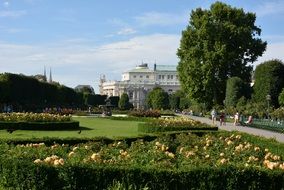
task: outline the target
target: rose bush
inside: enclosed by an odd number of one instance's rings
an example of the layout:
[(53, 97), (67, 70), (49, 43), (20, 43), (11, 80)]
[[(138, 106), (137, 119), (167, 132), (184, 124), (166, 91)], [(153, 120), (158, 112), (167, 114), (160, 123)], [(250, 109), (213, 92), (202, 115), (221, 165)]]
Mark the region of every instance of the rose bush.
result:
[(62, 115), (56, 114), (58, 115), (46, 113), (0, 113), (0, 121), (11, 122), (22, 122), (20, 121), (29, 122), (60, 122), (71, 121), (71, 116), (67, 115)]
[(78, 164), (130, 166), (134, 165), (145, 168), (162, 168), (184, 170), (201, 166), (219, 167), (223, 165), (231, 165), (236, 167), (245, 168), (250, 167), (284, 171), (284, 166), (283, 155), (270, 151), (267, 147), (256, 144), (245, 139), (239, 134), (232, 134), (232, 135), (215, 133), (217, 134), (210, 134), (200, 137), (194, 134), (182, 134), (178, 135), (174, 138), (170, 136), (161, 137), (149, 142), (142, 140), (138, 140), (129, 145), (122, 141), (115, 142), (110, 144), (105, 144), (101, 142), (94, 142), (84, 143), (72, 146), (56, 144), (47, 147), (44, 143), (40, 143), (21, 145), (13, 145), (1, 144), (1, 152), (6, 158), (13, 157), (25, 158), (36, 164), (49, 164), (59, 166), (67, 164), (74, 165)]

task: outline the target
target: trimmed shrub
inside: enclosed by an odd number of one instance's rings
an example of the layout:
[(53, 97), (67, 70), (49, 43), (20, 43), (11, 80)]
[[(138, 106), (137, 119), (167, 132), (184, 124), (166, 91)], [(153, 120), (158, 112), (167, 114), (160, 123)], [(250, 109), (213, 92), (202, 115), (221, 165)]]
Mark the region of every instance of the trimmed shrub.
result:
[(135, 111), (131, 111), (129, 114), (130, 116), (139, 117), (156, 117), (156, 118), (161, 116), (161, 114), (159, 110), (133, 110)]
[[(217, 133), (204, 133), (200, 136), (192, 134), (182, 134), (174, 136), (162, 136), (154, 140), (147, 141), (141, 139), (128, 144), (121, 141), (108, 143), (96, 142), (69, 146), (56, 144), (50, 147), (43, 145), (11, 145), (0, 143), (0, 187), (5, 189), (105, 189), (112, 186), (114, 182), (119, 182), (126, 189), (133, 187), (139, 189), (145, 187), (152, 189), (280, 189), (284, 188), (284, 170), (279, 167), (283, 164), (284, 149), (283, 144), (271, 140), (240, 133), (219, 132)], [(61, 158), (64, 160), (63, 164), (57, 164), (46, 156)], [(42, 160), (35, 163), (38, 158)], [(272, 163), (274, 168), (269, 168)], [(280, 164), (275, 165), (276, 161)]]
[(0, 121), (0, 129), (4, 129), (23, 130), (70, 130), (74, 129), (74, 130), (79, 128), (79, 122), (77, 121), (73, 121), (55, 122), (16, 122), (12, 122)]
[(175, 118), (164, 118), (154, 119), (149, 121), (145, 123), (139, 123), (138, 126), (138, 130), (139, 132), (150, 133), (162, 132), (173, 131), (181, 131), (200, 130), (218, 130), (218, 127), (213, 126), (197, 121), (187, 118), (182, 117), (179, 117)]

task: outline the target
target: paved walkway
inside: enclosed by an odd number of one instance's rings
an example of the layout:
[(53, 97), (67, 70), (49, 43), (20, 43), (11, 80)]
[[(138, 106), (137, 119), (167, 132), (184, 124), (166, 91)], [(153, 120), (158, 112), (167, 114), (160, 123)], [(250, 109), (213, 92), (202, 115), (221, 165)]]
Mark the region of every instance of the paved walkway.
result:
[[(251, 134), (268, 138), (275, 138), (277, 141), (282, 142), (284, 143), (284, 134), (261, 129), (254, 128), (245, 126), (234, 126), (233, 123), (226, 123), (226, 125), (224, 126), (219, 126), (219, 121), (217, 121), (217, 124), (219, 128), (220, 129), (228, 131), (238, 131), (247, 133)], [(212, 125), (212, 121), (209, 118), (192, 116), (188, 115), (185, 115), (195, 120), (202, 121), (200, 122), (206, 123)]]

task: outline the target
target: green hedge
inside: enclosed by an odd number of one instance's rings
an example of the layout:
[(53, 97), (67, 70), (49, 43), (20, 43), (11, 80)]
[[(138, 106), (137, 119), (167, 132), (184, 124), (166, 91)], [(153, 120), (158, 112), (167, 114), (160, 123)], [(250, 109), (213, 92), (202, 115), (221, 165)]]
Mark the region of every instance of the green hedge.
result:
[[(218, 167), (211, 165), (204, 166), (196, 165), (186, 168), (175, 166), (179, 169), (169, 169), (160, 168), (155, 166), (151, 167), (138, 167), (132, 164), (126, 166), (120, 165), (104, 165), (93, 162), (86, 164), (80, 162), (71, 164), (67, 162), (63, 166), (55, 167), (44, 164), (34, 164), (27, 157), (34, 159), (39, 156), (29, 154), (25, 155), (21, 154), (14, 155), (9, 157), (5, 156), (6, 149), (0, 149), (0, 189), (37, 189), (41, 190), (54, 189), (106, 189), (113, 185), (114, 182), (120, 182), (126, 190), (130, 187), (136, 187), (133, 189), (140, 189), (144, 187), (151, 189), (245, 189), (284, 189), (284, 172), (280, 170), (272, 170), (251, 166), (247, 167), (235, 165), (225, 165)], [(283, 157), (284, 153), (284, 149), (283, 144), (277, 142), (270, 139), (266, 139), (242, 133), (235, 134), (241, 134), (244, 141), (253, 142), (260, 146), (266, 147), (274, 153), (278, 154)], [(232, 134), (229, 132), (219, 132), (217, 137)], [(188, 138), (193, 139), (190, 137), (182, 139), (179, 138), (179, 142), (183, 141), (188, 142)], [(166, 140), (169, 136), (161, 136)], [(159, 142), (163, 142), (160, 138)]]
[(139, 132), (148, 133), (164, 132), (173, 131), (198, 131), (202, 130), (207, 131), (217, 131), (218, 129), (218, 127), (214, 126), (204, 125), (203, 127), (202, 125), (197, 127), (198, 126), (193, 127), (187, 126), (164, 126), (152, 125), (149, 123), (139, 123), (138, 126), (138, 130)]
[(105, 118), (108, 119), (114, 120), (129, 121), (139, 121), (144, 122), (151, 121), (154, 119), (150, 117), (136, 117), (132, 116), (122, 117), (115, 117), (113, 116), (109, 118)]
[(82, 165), (66, 165), (59, 167), (54, 167), (47, 165), (36, 165), (17, 158), (7, 160), (1, 158), (0, 177), (0, 185), (6, 189), (37, 189), (41, 190), (56, 189), (105, 189), (111, 186), (115, 180), (122, 183), (126, 188), (130, 186), (135, 187), (139, 189), (146, 186), (150, 189), (234, 189), (260, 189), (271, 190), (284, 188), (284, 172), (264, 170), (255, 168), (238, 168), (230, 166), (226, 166), (219, 168), (208, 167), (202, 168), (193, 168), (188, 171), (172, 171), (164, 169), (139, 168), (131, 167), (113, 167), (109, 166), (105, 167), (93, 165), (92, 166)]
[(10, 122), (0, 121), (0, 129), (6, 129), (25, 130), (62, 130), (79, 129), (79, 122), (77, 121), (73, 121), (55, 122)]

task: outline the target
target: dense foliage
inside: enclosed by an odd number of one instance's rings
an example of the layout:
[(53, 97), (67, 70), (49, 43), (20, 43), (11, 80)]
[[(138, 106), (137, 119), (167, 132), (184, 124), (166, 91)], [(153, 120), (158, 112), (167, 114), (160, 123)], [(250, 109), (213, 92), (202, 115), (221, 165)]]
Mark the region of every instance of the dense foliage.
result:
[(119, 109), (124, 110), (128, 110), (134, 107), (133, 106), (129, 101), (129, 98), (127, 94), (125, 93), (123, 93), (120, 98), (118, 104)]
[(128, 144), (122, 141), (113, 142), (108, 144), (103, 142), (90, 142), (71, 146), (64, 144), (45, 145), (44, 143), (22, 144), (0, 144), (0, 184), (3, 188), (28, 189), (105, 189), (116, 181), (120, 181), (127, 186), (134, 185), (139, 187), (147, 185), (150, 189), (278, 189), (284, 188), (284, 150), (282, 144), (253, 137), (245, 134), (224, 132), (199, 135), (191, 134), (182, 134), (174, 136), (163, 136), (151, 141), (138, 140)]
[(67, 121), (71, 121), (71, 116), (62, 115), (58, 115), (45, 113), (0, 113), (0, 121), (7, 121), (11, 122), (22, 121), (43, 122), (58, 122)]
[(8, 73), (3, 73), (5, 74), (0, 74), (0, 106), (7, 105), (13, 106), (13, 111), (41, 111), (45, 108), (58, 107), (65, 107), (73, 108), (82, 107), (86, 105), (90, 105), (94, 106), (106, 104), (105, 103), (106, 96), (97, 95), (91, 94), (84, 94), (76, 91), (71, 88), (61, 85), (57, 83), (52, 83), (42, 82), (32, 77), (27, 76)]
[(130, 116), (139, 117), (160, 117), (161, 115), (160, 111), (158, 110), (134, 110), (130, 112), (129, 113)]
[(59, 115), (44, 113), (0, 113), (0, 129), (15, 130), (61, 130), (78, 129), (79, 127), (79, 122), (71, 120), (71, 116), (61, 115)]
[(155, 87), (152, 91), (149, 92), (146, 98), (146, 101), (148, 108), (157, 109), (167, 109), (169, 106), (169, 97), (168, 93), (163, 90), (163, 89), (159, 87)]
[(139, 132), (150, 133), (164, 132), (171, 131), (182, 131), (201, 130), (218, 130), (218, 128), (217, 127), (205, 124), (198, 121), (193, 120), (187, 117), (166, 117), (164, 118), (159, 118), (151, 120), (148, 121), (144, 123), (140, 123), (138, 126), (138, 130)]
[(70, 106), (81, 105), (82, 100), (82, 96), (76, 93), (73, 89), (57, 84), (52, 84), (44, 82), (41, 82), (36, 79), (32, 77), (28, 77), (23, 75), (19, 75), (7, 73), (4, 74), (0, 74), (0, 103), (14, 104), (14, 109), (18, 108), (19, 109), (23, 109), (28, 110), (38, 108), (64, 106)]
[(225, 97), (226, 82), (228, 78), (236, 76), (241, 78), (245, 82), (250, 83), (252, 67), (250, 64), (257, 60), (257, 57), (262, 55), (266, 47), (266, 43), (256, 36), (261, 35), (261, 29), (255, 25), (256, 16), (252, 13), (246, 12), (242, 9), (234, 8), (226, 4), (219, 2), (212, 4), (209, 10), (199, 8), (191, 12), (189, 24), (186, 29), (182, 32), (182, 36), (179, 48), (177, 54), (180, 59), (178, 67), (179, 77), (182, 87), (189, 95), (199, 103), (206, 103), (209, 107), (215, 104), (222, 105)]
[(279, 104), (280, 106), (284, 106), (284, 87), (278, 97)]
[[(270, 101), (269, 103), (273, 106), (278, 107), (279, 105), (278, 101), (278, 97), (284, 87), (284, 65), (282, 61), (278, 60), (271, 60), (263, 63), (257, 66), (255, 70), (254, 77), (255, 81), (253, 89), (254, 91), (253, 99), (257, 102), (265, 102)], [(267, 95), (270, 95), (270, 100), (267, 100)]]
[(226, 91), (225, 103), (226, 107), (230, 107), (231, 106), (235, 107), (241, 97), (249, 97), (250, 88), (249, 84), (245, 84), (242, 79), (241, 79), (238, 77), (232, 77), (227, 80)]

